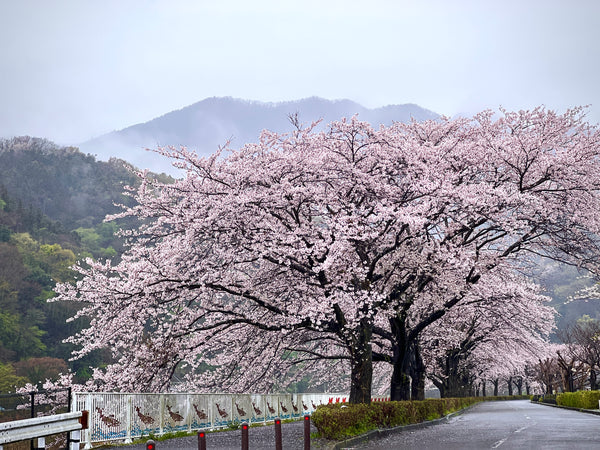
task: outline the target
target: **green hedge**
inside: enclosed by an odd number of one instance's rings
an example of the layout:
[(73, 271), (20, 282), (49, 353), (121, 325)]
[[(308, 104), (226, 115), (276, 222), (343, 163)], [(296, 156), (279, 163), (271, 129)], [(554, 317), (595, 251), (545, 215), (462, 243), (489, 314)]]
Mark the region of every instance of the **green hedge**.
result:
[(546, 394), (539, 396), (539, 397), (537, 401), (540, 402), (551, 404), (557, 404), (556, 397), (557, 397), (556, 394)]
[(599, 409), (600, 391), (596, 390), (594, 391), (582, 391), (561, 393), (556, 396), (556, 403), (559, 405), (587, 409)]
[(349, 404), (332, 404), (318, 406), (311, 418), (317, 429), (320, 436), (329, 439), (339, 440), (358, 435), (380, 428), (387, 428), (423, 422), (436, 419), (474, 404), (483, 401), (505, 400), (512, 399), (528, 399), (528, 396), (505, 396), (503, 397), (477, 397), (430, 399), (421, 401), (375, 402), (368, 405), (364, 404), (353, 405)]

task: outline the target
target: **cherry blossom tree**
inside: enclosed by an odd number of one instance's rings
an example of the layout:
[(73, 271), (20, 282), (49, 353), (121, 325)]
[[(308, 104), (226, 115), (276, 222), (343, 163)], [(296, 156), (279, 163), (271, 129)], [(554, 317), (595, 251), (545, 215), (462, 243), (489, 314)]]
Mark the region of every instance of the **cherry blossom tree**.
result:
[(546, 353), (539, 355), (536, 367), (536, 378), (538, 382), (543, 388), (543, 394), (552, 394), (558, 392), (558, 388), (561, 383), (561, 370), (558, 364), (556, 351), (561, 348), (561, 344), (550, 344)]
[[(221, 159), (218, 154), (204, 160), (183, 149), (165, 151), (188, 171), (187, 177), (170, 185), (160, 185), (146, 178), (136, 196), (139, 205), (124, 212), (145, 220), (139, 231), (131, 233), (131, 245), (119, 264), (88, 262), (88, 267), (79, 267), (82, 277), (76, 286), (61, 285), (59, 299), (87, 302), (80, 314), (94, 317), (91, 326), (72, 340), (83, 345), (82, 354), (103, 346), (111, 347), (121, 364), (137, 370), (164, 369), (153, 388), (163, 385), (184, 360), (195, 370), (200, 358), (192, 359), (219, 340), (216, 335), (226, 335), (225, 343), (245, 338), (249, 326), (282, 335), (300, 330), (322, 334), (346, 352), (341, 356), (350, 362), (351, 402), (370, 402), (372, 367), (370, 341), (374, 316), (388, 301), (390, 285), (402, 283), (402, 268), (391, 265), (396, 261), (415, 268), (408, 230), (427, 204), (420, 199), (436, 187), (420, 181), (420, 174), (408, 171), (404, 158), (417, 159), (408, 149), (398, 149), (387, 142), (392, 134), (390, 129), (375, 130), (355, 120), (333, 124), (329, 133), (312, 133), (309, 128), (287, 138), (264, 132), (260, 143), (247, 146)], [(133, 373), (117, 369), (110, 375), (133, 379)], [(135, 349), (135, 366), (127, 362), (130, 349)], [(222, 356), (225, 350), (221, 347), (211, 353)]]
[(584, 315), (573, 324), (568, 325), (566, 329), (562, 330), (559, 334), (560, 338), (567, 347), (569, 352), (577, 360), (585, 365), (589, 374), (590, 389), (593, 390), (597, 389), (598, 383), (597, 379), (600, 368), (600, 321), (593, 319), (588, 315)]
[[(543, 351), (547, 344), (550, 333), (554, 327), (555, 310), (547, 304), (550, 299), (539, 294), (539, 287), (518, 274), (506, 274), (500, 277), (495, 273), (476, 287), (463, 301), (444, 316), (435, 327), (430, 327), (422, 334), (421, 343), (427, 364), (429, 377), (439, 389), (442, 396), (455, 397), (474, 395), (476, 381), (504, 377), (523, 378), (526, 366)], [(497, 291), (495, 295), (489, 295), (490, 290), (483, 287), (484, 283), (490, 283)], [(477, 297), (478, 292), (486, 292), (486, 297)]]
[(523, 265), (525, 256), (546, 257), (585, 268), (597, 273), (598, 241), (599, 134), (596, 129), (583, 121), (580, 108), (561, 115), (539, 108), (532, 111), (506, 112), (497, 120), (488, 112), (476, 116), (473, 122), (460, 124), (444, 122), (397, 124), (403, 130), (399, 134), (423, 155), (428, 153), (422, 149), (436, 149), (451, 162), (447, 165), (425, 156), (435, 163), (438, 176), (450, 182), (437, 196), (438, 202), (430, 208), (420, 234), (424, 236), (421, 254), (428, 254), (427, 265), (436, 269), (420, 271), (410, 289), (405, 290), (394, 306), (389, 328), (375, 329), (376, 333), (391, 342), (391, 357), (394, 367), (391, 383), (392, 399), (408, 399), (410, 353), (423, 330), (432, 325), (460, 302), (473, 286), (492, 269), (503, 264)]
[(119, 263), (88, 261), (79, 265), (80, 281), (57, 286), (58, 300), (84, 303), (77, 317), (90, 316), (90, 326), (70, 340), (82, 347), (75, 356), (108, 347), (118, 362), (97, 378), (116, 386), (136, 380), (133, 389), (163, 389), (179, 371), (197, 386), (213, 386), (233, 378), (232, 389), (292, 372), (293, 362), (310, 365), (318, 361), (344, 366), (350, 382), (350, 402), (370, 402), (374, 359), (392, 363), (391, 392), (393, 399), (407, 398), (410, 360), (418, 362), (418, 341), (422, 333), (464, 302), (476, 286), (492, 286), (482, 282), (500, 267), (505, 271), (519, 267), (523, 254), (541, 255), (594, 270), (597, 258), (599, 163), (599, 133), (584, 122), (580, 108), (559, 115), (541, 108), (529, 112), (505, 113), (498, 120), (488, 111), (472, 118), (400, 124), (375, 129), (355, 118), (332, 123), (326, 132), (315, 132), (312, 126), (284, 136), (264, 131), (259, 142), (202, 158), (184, 148), (159, 149), (187, 174), (172, 184), (162, 184), (143, 173), (140, 189), (132, 193), (138, 204), (115, 217), (139, 217), (140, 229), (127, 232), (128, 248)]

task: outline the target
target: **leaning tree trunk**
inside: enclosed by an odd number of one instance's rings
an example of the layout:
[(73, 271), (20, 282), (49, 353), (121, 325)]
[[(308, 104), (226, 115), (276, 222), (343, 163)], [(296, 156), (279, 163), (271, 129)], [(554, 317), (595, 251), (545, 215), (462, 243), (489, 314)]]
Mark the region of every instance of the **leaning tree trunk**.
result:
[(350, 352), (351, 372), (351, 383), (350, 396), (349, 400), (351, 404), (357, 404), (362, 403), (369, 404), (371, 400), (372, 379), (373, 373), (372, 350), (371, 340), (372, 336), (372, 325), (365, 320), (363, 320), (358, 328), (353, 331), (348, 344)]

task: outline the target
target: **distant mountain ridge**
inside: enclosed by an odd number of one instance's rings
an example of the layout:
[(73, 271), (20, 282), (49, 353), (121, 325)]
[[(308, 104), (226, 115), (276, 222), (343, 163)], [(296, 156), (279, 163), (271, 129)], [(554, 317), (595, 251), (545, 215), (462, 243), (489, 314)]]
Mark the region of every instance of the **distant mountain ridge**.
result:
[(195, 150), (200, 154), (209, 155), (230, 139), (233, 148), (241, 147), (245, 143), (257, 141), (261, 130), (266, 129), (278, 132), (286, 132), (294, 129), (287, 116), (297, 113), (301, 122), (307, 124), (320, 119), (326, 124), (332, 121), (358, 114), (359, 119), (370, 122), (375, 128), (382, 124), (389, 125), (393, 122), (406, 122), (413, 118), (419, 121), (439, 118), (438, 114), (414, 104), (392, 105), (371, 109), (349, 100), (327, 100), (316, 96), (300, 100), (272, 103), (245, 100), (228, 97), (212, 97), (175, 111), (170, 112), (152, 120), (109, 133), (83, 143), (79, 147), (82, 152), (95, 155), (103, 161), (113, 157), (121, 158), (140, 168), (147, 168), (157, 173), (164, 172), (176, 175), (169, 162), (162, 157), (144, 149), (172, 145), (176, 146), (183, 145)]

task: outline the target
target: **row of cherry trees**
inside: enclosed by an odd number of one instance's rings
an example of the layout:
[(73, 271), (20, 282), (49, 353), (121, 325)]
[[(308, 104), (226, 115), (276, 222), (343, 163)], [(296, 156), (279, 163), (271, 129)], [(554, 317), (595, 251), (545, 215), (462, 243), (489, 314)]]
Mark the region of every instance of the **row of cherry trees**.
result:
[[(490, 328), (478, 325), (471, 315), (463, 325), (463, 339), (457, 344), (451, 344), (437, 348), (438, 340), (423, 345), (427, 363), (424, 368), (428, 377), (443, 397), (451, 397), (508, 394), (549, 394), (586, 389), (599, 389), (598, 375), (600, 370), (600, 321), (586, 315), (556, 332), (559, 343), (550, 343), (546, 338), (548, 332), (552, 329), (554, 310), (549, 308), (539, 317), (533, 317), (514, 303), (513, 315), (507, 315), (508, 327)], [(528, 320), (546, 320), (546, 327), (534, 328)], [(413, 398), (423, 399), (424, 391), (413, 390)]]
[(542, 388), (543, 393), (550, 394), (560, 391), (567, 392), (584, 389), (596, 390), (600, 387), (598, 377), (600, 370), (600, 321), (585, 314), (584, 316), (559, 331), (558, 336), (562, 342), (550, 345), (545, 356), (539, 358), (535, 370), (536, 377)]
[(466, 364), (476, 364), (481, 375), (499, 364), (521, 365), (522, 355), (535, 353), (551, 329), (550, 313), (538, 291), (523, 275), (535, 258), (548, 257), (595, 272), (599, 253), (597, 237), (600, 225), (600, 134), (584, 120), (581, 108), (559, 114), (540, 108), (530, 111), (479, 114), (472, 118), (395, 124), (377, 129), (355, 118), (332, 123), (326, 131), (316, 131), (314, 125), (286, 135), (264, 132), (258, 142), (203, 158), (184, 148), (158, 149), (187, 173), (173, 184), (162, 184), (141, 173), (142, 186), (131, 194), (138, 203), (117, 216), (139, 218), (139, 229), (127, 232), (128, 246), (119, 262), (87, 260), (77, 267), (81, 277), (76, 284), (59, 284), (57, 300), (81, 302), (83, 307), (76, 317), (90, 317), (90, 326), (70, 340), (81, 347), (76, 356), (101, 348), (110, 348), (116, 362), (95, 374), (95, 381), (105, 388), (154, 391), (169, 388), (175, 374), (194, 389), (263, 390), (285, 376), (289, 381), (312, 372), (319, 380), (340, 379), (350, 382), (350, 402), (369, 402), (374, 381), (384, 379), (394, 401), (417, 395), (427, 375), (449, 393), (455, 391), (447, 376)]

